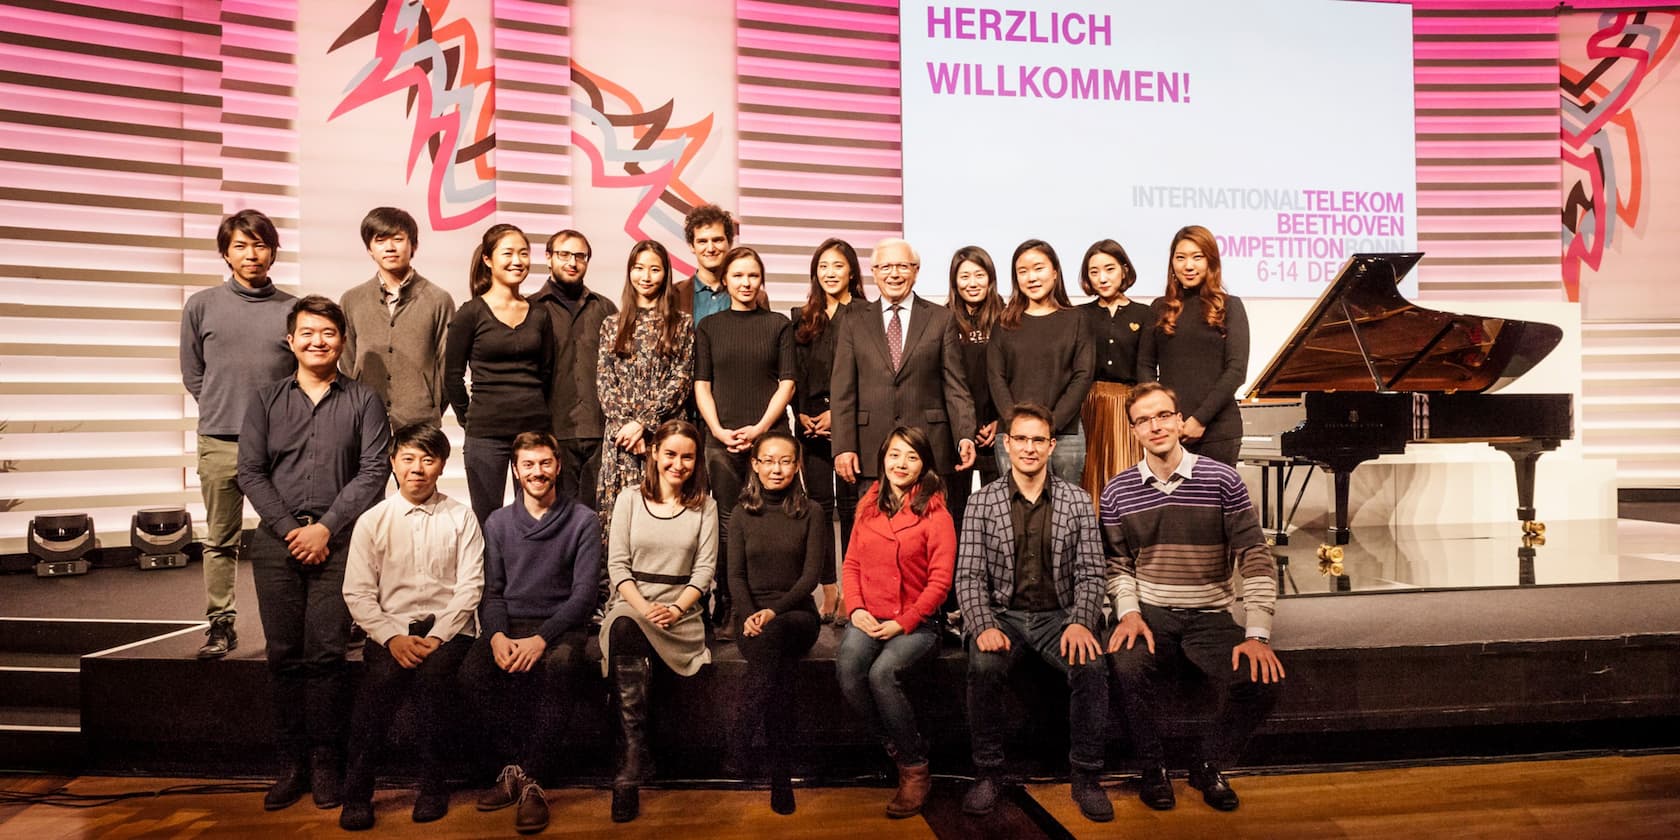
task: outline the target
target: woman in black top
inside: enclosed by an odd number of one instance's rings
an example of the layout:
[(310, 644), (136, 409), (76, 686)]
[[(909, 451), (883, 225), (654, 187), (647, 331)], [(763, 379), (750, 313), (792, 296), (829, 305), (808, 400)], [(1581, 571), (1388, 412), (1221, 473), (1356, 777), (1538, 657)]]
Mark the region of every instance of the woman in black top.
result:
[(779, 428), (759, 436), (752, 449), (752, 474), (741, 493), (728, 538), (732, 561), (727, 581), (740, 619), (737, 644), (747, 666), (742, 696), (746, 711), (737, 747), (750, 747), (753, 728), (762, 723), (767, 773), (771, 782), (771, 807), (777, 814), (792, 814), (795, 808), (790, 772), (795, 701), (793, 694), (797, 665), (815, 643), (820, 622), (811, 597), (833, 538), (828, 520), (802, 489), (799, 479), (801, 455), (797, 440)]
[[(727, 547), (730, 515), (748, 473), (748, 452), (757, 438), (774, 428), (786, 430), (785, 413), (794, 391), (796, 370), (790, 320), (770, 310), (762, 293), (764, 270), (760, 257), (752, 248), (736, 247), (727, 253), (721, 266), (731, 308), (702, 319), (696, 331), (694, 388), (697, 407), (708, 431), (705, 449), (706, 468), (720, 513), (720, 543)], [(713, 620), (722, 638), (732, 635), (728, 592), (720, 586), (713, 604)], [(727, 551), (718, 552), (717, 579), (727, 580)]]
[[(480, 524), (504, 502), (512, 459), (511, 442), (516, 435), (529, 431), (552, 431), (548, 400), (555, 354), (553, 334), (546, 308), (530, 306), (519, 290), (531, 265), (529, 243), (520, 229), (507, 223), (489, 227), (471, 259), (469, 286), (474, 297), (459, 308), (448, 325), (445, 349), (445, 388), (451, 408), (465, 430), (463, 456), (471, 505)], [(464, 377), (470, 369), (472, 384), (469, 392)]]
[(1137, 279), (1136, 270), (1122, 246), (1110, 238), (1092, 244), (1084, 256), (1080, 272), (1081, 288), (1095, 299), (1080, 307), (1086, 316), (1095, 354), (1094, 381), (1082, 411), (1087, 443), (1082, 485), (1096, 499), (1109, 478), (1140, 461), (1144, 453), (1125, 422), (1124, 403), (1136, 383), (1137, 353), (1143, 332), (1153, 323), (1149, 307), (1124, 295)]
[[(1049, 463), (1054, 476), (1078, 485), (1083, 473), (1085, 440), (1080, 428), (1080, 412), (1092, 380), (1093, 352), (1083, 314), (1073, 308), (1064, 287), (1059, 260), (1049, 243), (1034, 239), (1022, 243), (1011, 258), (1013, 293), (992, 334), (988, 349), (988, 377), (992, 400), (1000, 416), (1008, 413), (1017, 402), (1035, 402), (1051, 411), (1056, 442)], [(998, 448), (1000, 472), (1008, 467), (1003, 450)]]
[[(863, 300), (864, 293), (856, 250), (844, 240), (831, 238), (823, 242), (811, 256), (811, 281), (807, 302), (790, 313), (795, 326), (794, 348), (797, 373), (794, 403), (796, 433), (804, 451), (803, 483), (811, 498), (820, 505), (826, 521), (832, 521), (838, 508), (842, 532), (842, 545), (847, 544), (857, 501), (855, 486), (848, 482), (837, 482), (833, 464), (829, 393), (839, 316), (853, 300)], [(828, 540), (821, 580), (823, 591), (821, 613), (824, 621), (833, 621), (839, 613), (840, 595), (837, 579), (836, 553), (832, 539)]]
[(1241, 444), (1242, 421), (1234, 393), (1246, 378), (1249, 352), (1249, 326), (1241, 299), (1223, 292), (1220, 259), (1214, 235), (1203, 226), (1182, 227), (1172, 239), (1169, 273), (1165, 293), (1151, 304), (1154, 328), (1146, 330), (1139, 352), (1138, 381), (1159, 381), (1176, 392), (1183, 421), (1183, 442), (1190, 451), (1235, 467)]
[(994, 448), (999, 416), (990, 394), (987, 372), (987, 349), (993, 331), (1004, 308), (1004, 303), (998, 292), (993, 260), (985, 249), (971, 245), (958, 249), (951, 258), (948, 305), (958, 329), (966, 382), (973, 399), (977, 424), (975, 439), (977, 454), (974, 465), (969, 470), (959, 470), (947, 490), (948, 507), (959, 531), (967, 500), (973, 489), (973, 476), (977, 472), (982, 486), (999, 477), (999, 462)]

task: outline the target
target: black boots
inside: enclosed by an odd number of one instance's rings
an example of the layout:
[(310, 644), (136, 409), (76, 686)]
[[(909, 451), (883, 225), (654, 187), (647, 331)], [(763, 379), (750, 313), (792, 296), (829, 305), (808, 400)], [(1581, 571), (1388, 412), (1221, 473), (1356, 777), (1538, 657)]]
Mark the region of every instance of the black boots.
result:
[(614, 822), (629, 822), (639, 815), (639, 786), (652, 774), (652, 761), (648, 746), (648, 716), (650, 661), (644, 657), (613, 657), (612, 669), (618, 695), (619, 711), (623, 740), (623, 752), (619, 771), (614, 781), (611, 815)]

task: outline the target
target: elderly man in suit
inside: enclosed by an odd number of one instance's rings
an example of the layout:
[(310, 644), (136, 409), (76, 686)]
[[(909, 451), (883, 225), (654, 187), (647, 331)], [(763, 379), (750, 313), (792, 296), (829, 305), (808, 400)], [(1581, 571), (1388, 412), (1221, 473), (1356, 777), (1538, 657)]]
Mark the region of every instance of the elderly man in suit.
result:
[(838, 333), (830, 391), (831, 423), (835, 471), (846, 482), (857, 483), (861, 475), (865, 480), (859, 494), (876, 478), (876, 455), (891, 430), (900, 424), (924, 429), (932, 443), (937, 470), (949, 485), (953, 472), (971, 466), (975, 459), (975, 409), (966, 382), (955, 324), (949, 310), (913, 294), (920, 259), (909, 243), (901, 239), (885, 239), (875, 246), (870, 266), (880, 298), (867, 304), (854, 303)]
[(1102, 550), (1092, 498), (1079, 486), (1055, 477), (1047, 468), (1056, 444), (1049, 410), (1034, 403), (1017, 403), (1011, 412), (1004, 442), (1011, 470), (970, 497), (962, 527), (955, 578), (967, 641), (969, 723), (976, 780), (963, 800), (965, 813), (987, 815), (996, 805), (1004, 759), (1004, 736), (1010, 720), (1004, 704), (1010, 670), (1022, 659), (1034, 655), (1066, 676), (1071, 691), (1069, 714), (1071, 795), (1085, 817), (1098, 823), (1113, 819), (1113, 808), (1098, 780), (1103, 767), (1108, 698), (1107, 674), (1097, 634), (1103, 629), (1106, 582)]

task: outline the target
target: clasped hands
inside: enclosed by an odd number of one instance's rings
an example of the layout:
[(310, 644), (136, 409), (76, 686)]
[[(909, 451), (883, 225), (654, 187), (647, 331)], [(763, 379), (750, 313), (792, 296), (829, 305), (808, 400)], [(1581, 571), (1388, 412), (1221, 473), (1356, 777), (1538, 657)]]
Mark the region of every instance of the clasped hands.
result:
[(292, 529), (286, 533), (285, 538), (289, 553), (303, 565), (317, 565), (323, 563), (329, 555), (328, 545), (331, 535), (327, 527), (319, 522)]
[(865, 609), (861, 607), (852, 611), (850, 618), (851, 624), (872, 638), (881, 641), (886, 641), (904, 633), (904, 627), (894, 619), (883, 621), (877, 619)]
[(498, 631), (491, 639), (491, 647), (496, 665), (508, 673), (521, 673), (529, 671), (545, 652), (547, 645), (546, 641), (542, 636), (538, 635), (517, 639), (512, 639)]

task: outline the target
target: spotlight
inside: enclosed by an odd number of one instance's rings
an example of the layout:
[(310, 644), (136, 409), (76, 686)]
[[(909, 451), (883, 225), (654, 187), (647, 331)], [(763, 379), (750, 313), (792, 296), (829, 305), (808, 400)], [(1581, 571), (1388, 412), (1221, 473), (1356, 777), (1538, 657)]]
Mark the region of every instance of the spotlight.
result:
[(96, 535), (91, 517), (85, 513), (39, 515), (31, 519), (27, 535), (28, 554), (36, 560), (35, 571), (38, 577), (48, 577), (86, 574), (90, 566), (84, 556), (96, 546)]
[(189, 559), (183, 550), (192, 538), (192, 519), (186, 508), (153, 508), (138, 510), (131, 519), (130, 542), (138, 552), (137, 564), (140, 569), (147, 570), (185, 567)]

